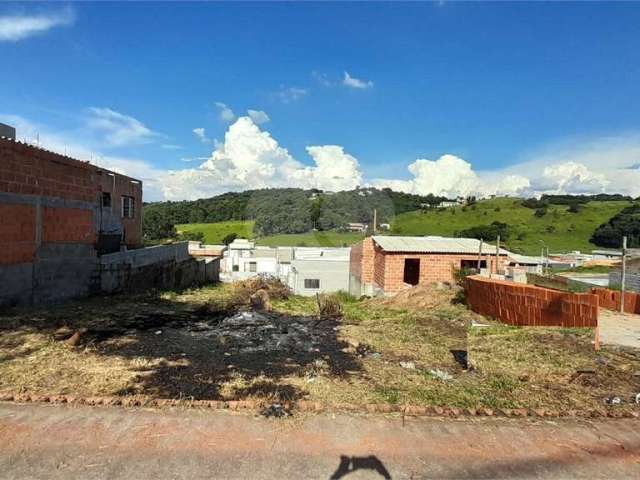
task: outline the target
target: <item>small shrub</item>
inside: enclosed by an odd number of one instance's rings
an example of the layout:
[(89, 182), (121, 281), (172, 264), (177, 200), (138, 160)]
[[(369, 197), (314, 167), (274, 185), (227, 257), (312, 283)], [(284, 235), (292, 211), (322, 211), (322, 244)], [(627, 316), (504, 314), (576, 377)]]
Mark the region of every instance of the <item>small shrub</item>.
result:
[(567, 210), (569, 213), (573, 213), (575, 214), (580, 213), (583, 209), (584, 208), (582, 205), (575, 203), (573, 204), (571, 204)]
[(340, 290), (334, 294), (338, 299), (340, 302), (345, 303), (354, 303), (358, 302), (358, 298), (343, 290)]
[(196, 241), (203, 242), (204, 240), (204, 233), (199, 231), (190, 231), (186, 232), (180, 232), (177, 237), (176, 240), (181, 241)]
[(336, 318), (342, 316), (342, 305), (339, 298), (337, 294), (317, 294), (317, 301), (320, 318)]
[(547, 213), (547, 208), (545, 207), (540, 208), (536, 209), (534, 215), (539, 218), (540, 218), (546, 215)]
[(495, 207), (494, 210), (494, 212), (500, 212), (501, 210), (501, 208), (499, 207)]

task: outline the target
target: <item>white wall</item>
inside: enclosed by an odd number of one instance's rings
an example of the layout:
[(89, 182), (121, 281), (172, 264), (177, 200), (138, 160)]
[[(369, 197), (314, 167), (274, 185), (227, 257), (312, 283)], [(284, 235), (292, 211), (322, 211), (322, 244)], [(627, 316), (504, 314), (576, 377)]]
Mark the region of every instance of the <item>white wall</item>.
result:
[[(310, 260), (293, 260), (291, 266), (292, 267), (288, 282), (290, 287), (295, 294), (309, 296), (318, 293), (328, 293), (341, 291), (349, 292), (349, 260), (332, 260), (319, 258)], [(314, 289), (305, 288), (305, 279), (319, 279), (319, 289)]]

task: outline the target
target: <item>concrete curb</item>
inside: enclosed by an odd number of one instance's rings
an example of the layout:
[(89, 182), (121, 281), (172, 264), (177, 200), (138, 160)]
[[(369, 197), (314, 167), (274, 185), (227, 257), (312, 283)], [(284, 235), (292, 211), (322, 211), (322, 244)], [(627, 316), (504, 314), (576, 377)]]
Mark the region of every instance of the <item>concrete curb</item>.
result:
[[(562, 411), (547, 409), (528, 409), (522, 408), (512, 409), (468, 408), (428, 406), (377, 404), (369, 404), (362, 406), (350, 404), (340, 404), (333, 406), (327, 406), (319, 402), (301, 400), (296, 402), (281, 402), (282, 410), (289, 412), (305, 412), (309, 413), (332, 412), (371, 413), (400, 413), (406, 416), (429, 417), (446, 417), (450, 418), (467, 417), (547, 418), (640, 418), (640, 411), (634, 411), (610, 409), (568, 410)], [(173, 407), (241, 411), (259, 411), (273, 404), (263, 401), (243, 400), (223, 401), (171, 399), (148, 399), (136, 397), (81, 397), (69, 395), (58, 395), (16, 394), (0, 393), (0, 401), (22, 403), (44, 403), (95, 406), (148, 407), (160, 408)]]

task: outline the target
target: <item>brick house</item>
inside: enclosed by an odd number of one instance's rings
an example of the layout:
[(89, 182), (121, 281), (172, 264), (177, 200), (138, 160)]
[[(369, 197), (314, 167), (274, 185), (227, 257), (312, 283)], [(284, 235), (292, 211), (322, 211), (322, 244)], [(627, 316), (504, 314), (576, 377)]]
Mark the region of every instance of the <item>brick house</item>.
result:
[(7, 138), (0, 138), (0, 305), (42, 303), (87, 294), (94, 274), (97, 255), (120, 250), (121, 246), (136, 247), (142, 243), (142, 182), (96, 166)]
[[(480, 241), (475, 239), (438, 237), (432, 236), (420, 237), (372, 236), (351, 247), (350, 266), (350, 293), (357, 296), (364, 295), (393, 294), (408, 286), (438, 282), (454, 282), (454, 269), (477, 267), (480, 250)], [(484, 242), (480, 256), (481, 268), (488, 268), (491, 272), (502, 271), (508, 263), (508, 251), (501, 249), (496, 263), (496, 248)]]

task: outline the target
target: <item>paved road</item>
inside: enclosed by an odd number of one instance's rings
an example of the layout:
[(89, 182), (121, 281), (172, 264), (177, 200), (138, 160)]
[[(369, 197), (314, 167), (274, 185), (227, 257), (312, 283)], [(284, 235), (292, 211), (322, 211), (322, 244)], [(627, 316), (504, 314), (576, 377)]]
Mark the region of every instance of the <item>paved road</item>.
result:
[(599, 320), (600, 340), (602, 344), (609, 345), (617, 345), (629, 347), (640, 348), (640, 315), (616, 312), (604, 309), (600, 309), (599, 314)]
[(596, 422), (560, 421), (552, 422), (500, 419), (406, 419), (377, 416), (319, 415), (282, 420), (258, 418), (249, 415), (210, 411), (137, 411), (114, 408), (70, 407), (46, 405), (20, 405), (0, 403), (0, 478), (59, 479), (183, 479), (247, 478), (270, 479), (388, 478), (401, 479), (439, 478), (640, 478), (640, 423), (636, 420), (612, 420)]

